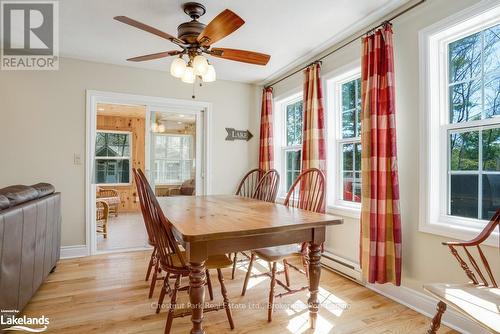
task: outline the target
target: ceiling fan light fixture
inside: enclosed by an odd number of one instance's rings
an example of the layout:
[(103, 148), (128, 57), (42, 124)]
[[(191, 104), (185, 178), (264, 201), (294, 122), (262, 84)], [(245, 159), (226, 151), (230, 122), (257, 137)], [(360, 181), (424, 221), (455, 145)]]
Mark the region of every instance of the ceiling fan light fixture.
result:
[(201, 76), (205, 75), (208, 69), (209, 63), (208, 65), (208, 61), (204, 56), (200, 55), (198, 55), (194, 57), (193, 62), (193, 67), (195, 71), (195, 75), (197, 75)]
[(195, 75), (194, 68), (190, 66), (187, 66), (182, 76), (182, 82), (191, 84), (194, 83), (196, 77)]
[(173, 60), (171, 64), (170, 71), (171, 75), (177, 78), (181, 78), (184, 75), (187, 65), (185, 61), (182, 57), (178, 57)]
[(216, 79), (216, 73), (215, 69), (213, 65), (209, 64), (207, 70), (207, 71), (202, 77), (203, 82), (214, 82)]

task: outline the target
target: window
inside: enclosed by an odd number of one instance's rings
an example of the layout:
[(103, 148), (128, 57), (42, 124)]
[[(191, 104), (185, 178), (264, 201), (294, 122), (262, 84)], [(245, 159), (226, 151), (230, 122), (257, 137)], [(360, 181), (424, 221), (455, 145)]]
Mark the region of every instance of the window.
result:
[[(453, 24), (437, 27), (421, 32), (421, 45), (424, 49), (425, 58), (422, 64), (428, 68), (423, 79), (428, 83), (423, 95), (428, 110), (423, 123), (423, 152), (427, 151), (422, 177), (426, 182), (422, 198), (427, 197), (424, 218), (427, 221), (421, 222), (421, 229), (432, 232), (428, 225), (446, 225), (452, 229), (468, 229), (477, 232), (482, 228), (500, 206), (500, 7), (486, 9), (476, 6), (478, 12), (472, 15), (466, 21), (462, 17)], [(445, 233), (447, 235), (462, 238), (469, 236)]]
[(361, 110), (361, 79), (357, 78), (341, 84), (339, 100), (341, 101), (341, 107), (338, 111), (341, 118), (340, 126), (341, 125), (340, 137), (336, 144), (339, 145), (339, 151), (342, 153), (339, 166), (340, 176), (342, 180), (342, 184), (341, 199), (345, 201), (357, 202), (361, 202), (361, 142), (360, 138), (361, 124), (360, 120)]
[(275, 123), (276, 143), (278, 147), (275, 159), (276, 167), (282, 176), (280, 190), (280, 197), (285, 197), (288, 190), (299, 175), (301, 170), (302, 150), (303, 114), (303, 102), (301, 94), (295, 94), (277, 102), (276, 101), (277, 110)]
[(194, 168), (194, 164), (193, 153), (194, 149), (193, 144), (193, 137), (189, 135), (156, 134), (155, 138), (154, 155), (155, 153), (154, 166), (154, 179), (156, 184), (164, 185), (175, 184), (180, 184), (193, 178)]
[(95, 176), (97, 184), (130, 184), (131, 155), (131, 133), (125, 132), (97, 131), (96, 136), (95, 158), (96, 172)]
[(327, 179), (328, 205), (348, 216), (359, 217), (361, 195), (361, 83), (359, 62), (356, 62), (340, 70), (327, 80), (327, 107), (329, 143), (334, 144), (329, 146), (328, 173), (331, 177)]

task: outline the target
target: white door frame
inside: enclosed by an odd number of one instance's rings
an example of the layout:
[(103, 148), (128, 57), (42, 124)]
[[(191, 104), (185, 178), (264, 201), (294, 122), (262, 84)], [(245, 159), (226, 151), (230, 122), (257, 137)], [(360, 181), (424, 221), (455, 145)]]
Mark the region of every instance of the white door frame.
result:
[[(171, 110), (192, 110), (197, 109), (203, 111), (203, 150), (204, 158), (201, 164), (203, 179), (203, 194), (210, 194), (212, 191), (211, 168), (211, 121), (212, 103), (206, 102), (148, 96), (91, 90), (86, 90), (86, 134), (85, 177), (85, 211), (86, 233), (86, 241), (87, 255), (91, 255), (102, 253), (97, 251), (96, 246), (96, 229), (93, 217), (95, 217), (95, 205), (91, 205), (96, 201), (96, 187), (93, 182), (94, 170), (94, 161), (93, 156), (95, 148), (96, 127), (97, 119), (97, 104), (101, 103), (131, 105), (143, 105), (146, 109), (146, 123), (149, 127), (152, 111)], [(150, 165), (150, 149), (145, 149), (145, 169), (149, 171)], [(146, 127), (145, 136), (145, 142), (146, 148), (150, 148), (151, 136), (151, 131)]]

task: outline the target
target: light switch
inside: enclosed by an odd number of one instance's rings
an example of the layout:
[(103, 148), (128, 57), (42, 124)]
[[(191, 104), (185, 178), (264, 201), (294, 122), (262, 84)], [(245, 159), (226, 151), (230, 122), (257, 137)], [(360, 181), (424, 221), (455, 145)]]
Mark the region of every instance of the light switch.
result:
[(74, 155), (74, 165), (81, 165), (82, 163), (81, 159), (81, 155), (76, 153)]

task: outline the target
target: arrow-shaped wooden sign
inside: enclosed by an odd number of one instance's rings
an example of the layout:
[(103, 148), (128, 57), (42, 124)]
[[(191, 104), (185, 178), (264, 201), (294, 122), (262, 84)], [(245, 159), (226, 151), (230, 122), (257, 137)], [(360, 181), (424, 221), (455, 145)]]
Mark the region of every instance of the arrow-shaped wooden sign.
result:
[(226, 141), (243, 140), (249, 141), (253, 136), (249, 130), (236, 130), (233, 128), (225, 128), (227, 132), (228, 133), (226, 138), (225, 139)]

